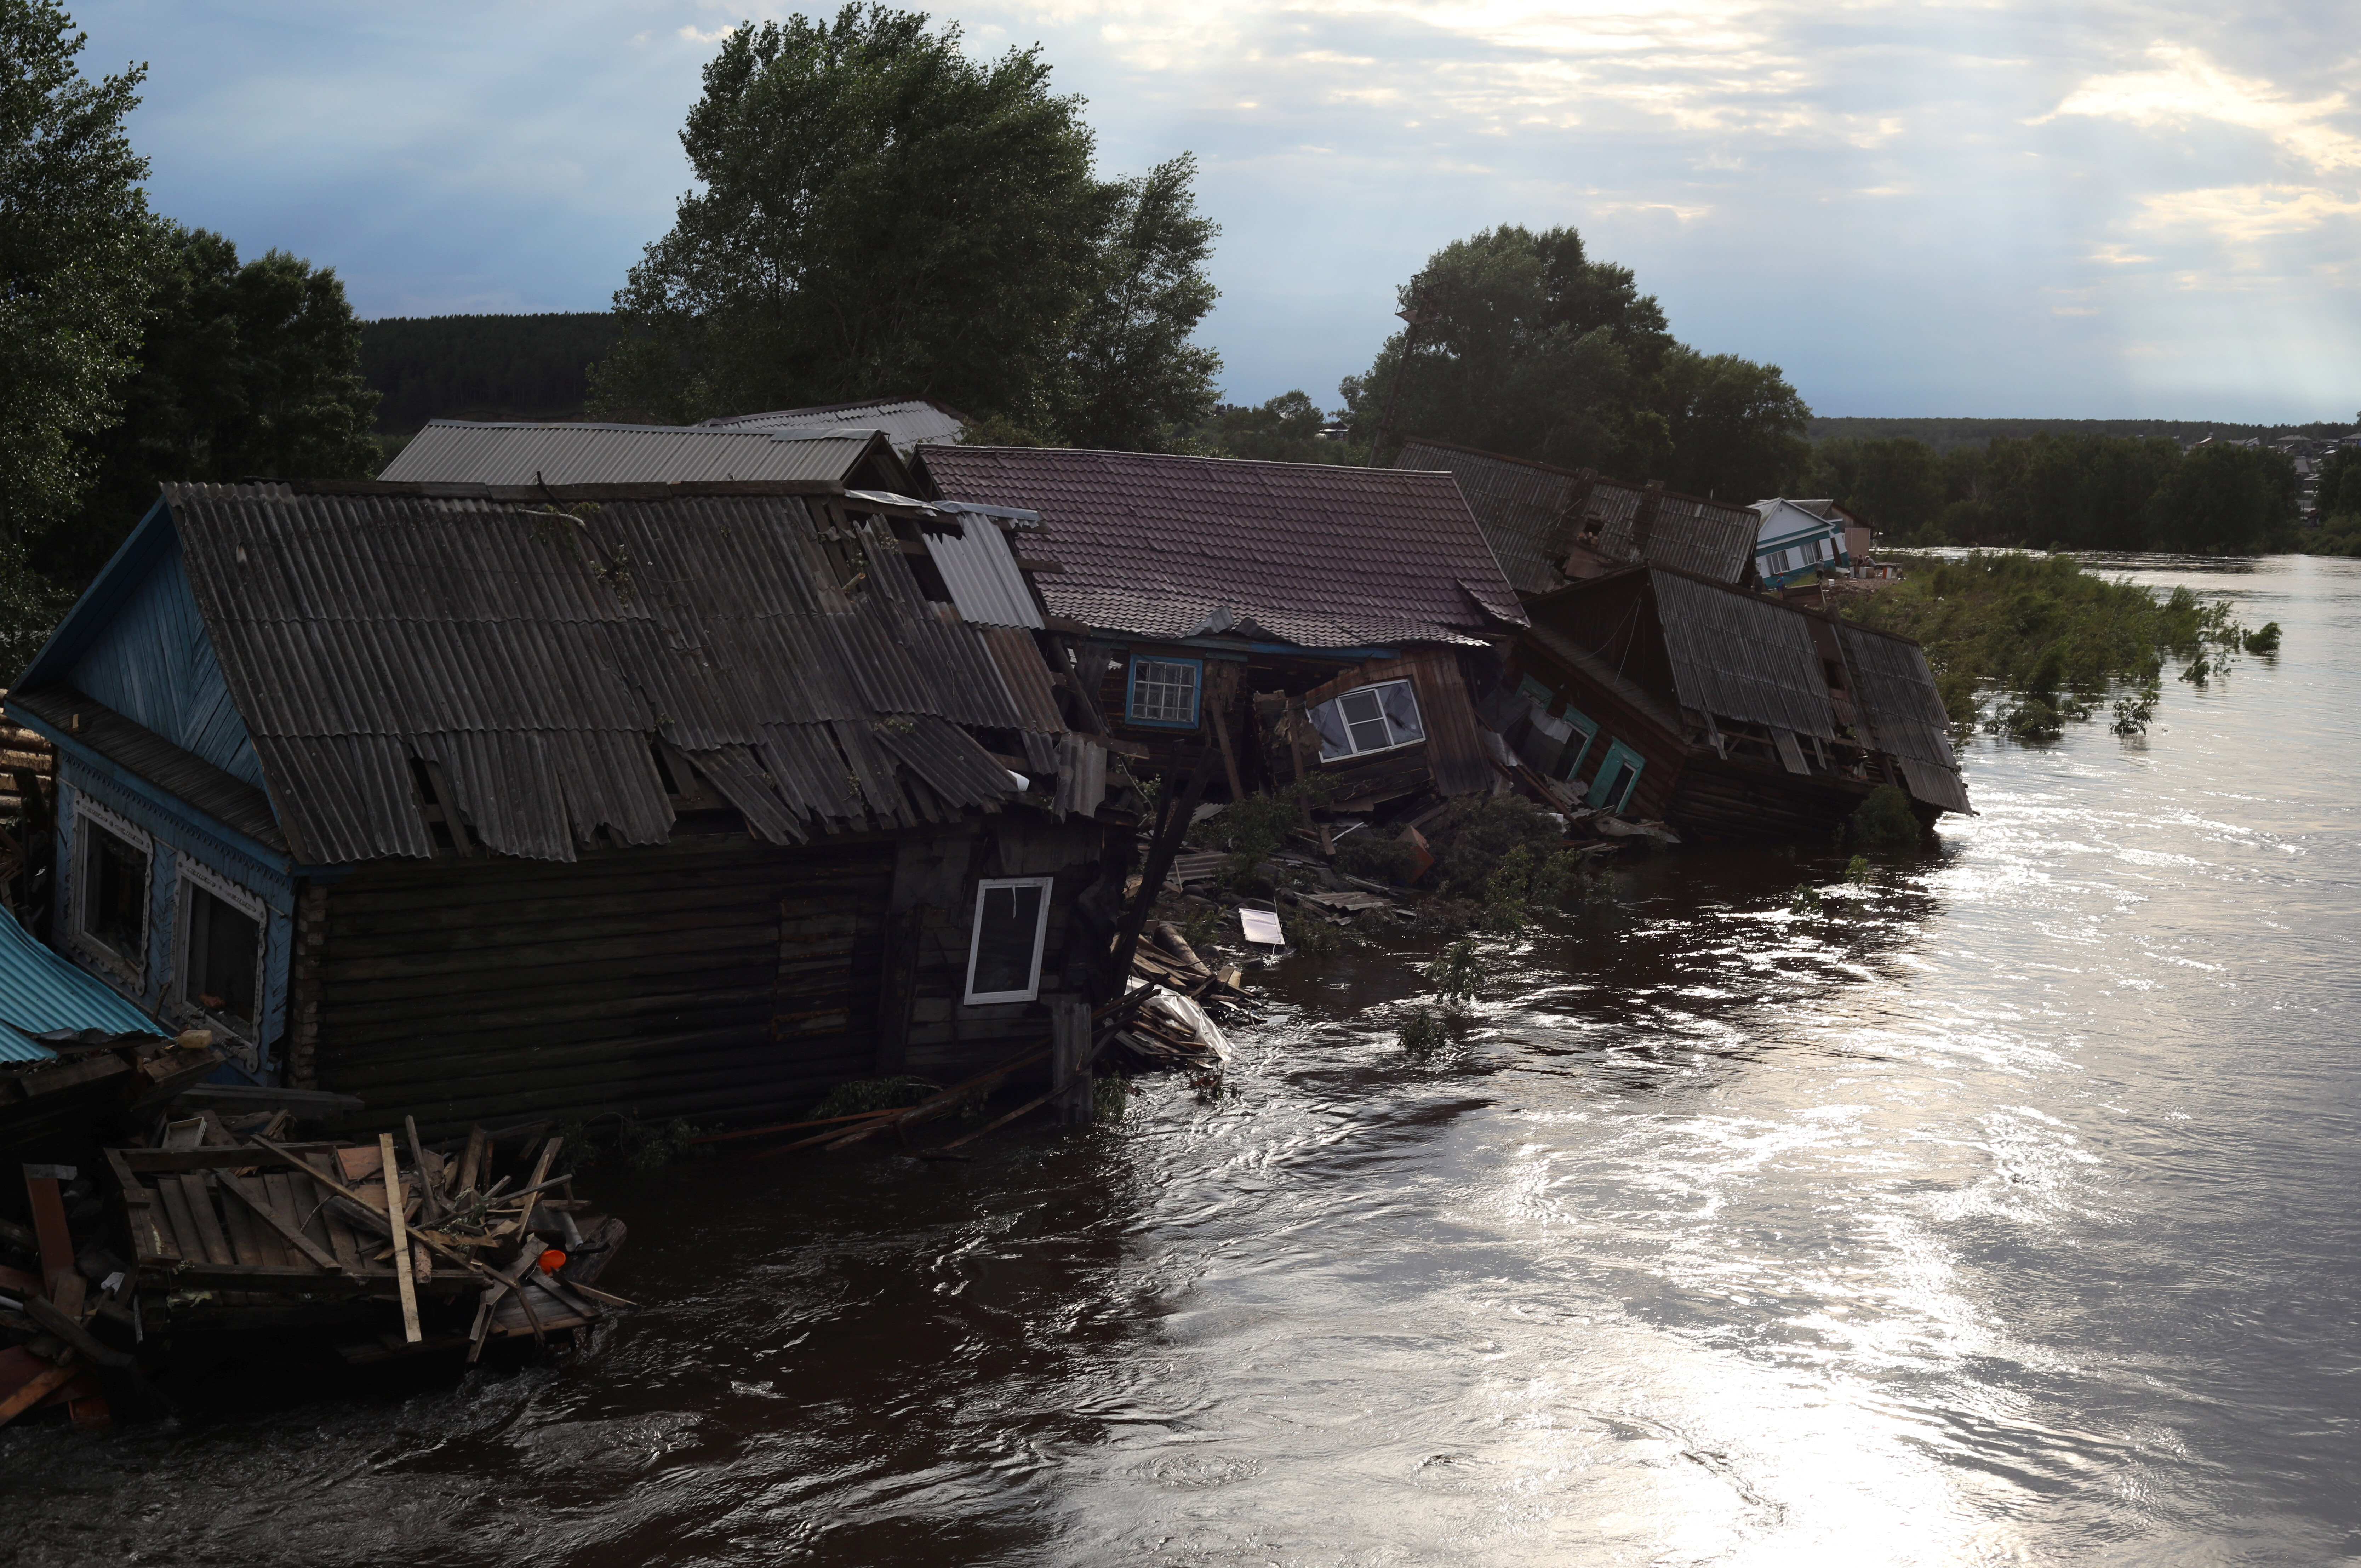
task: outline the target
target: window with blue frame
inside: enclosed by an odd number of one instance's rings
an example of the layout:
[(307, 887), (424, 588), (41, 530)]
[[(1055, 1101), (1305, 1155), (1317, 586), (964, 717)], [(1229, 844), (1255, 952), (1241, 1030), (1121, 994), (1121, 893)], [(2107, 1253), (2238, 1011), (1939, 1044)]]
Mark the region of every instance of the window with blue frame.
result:
[(1135, 656), (1129, 664), (1126, 719), (1133, 724), (1191, 729), (1197, 725), (1203, 671), (1202, 660)]

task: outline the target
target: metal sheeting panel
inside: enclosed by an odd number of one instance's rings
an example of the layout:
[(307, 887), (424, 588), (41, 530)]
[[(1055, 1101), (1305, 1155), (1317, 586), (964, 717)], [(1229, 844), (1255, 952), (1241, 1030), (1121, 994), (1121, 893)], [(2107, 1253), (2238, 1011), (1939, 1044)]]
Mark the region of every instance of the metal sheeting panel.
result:
[(965, 430), (958, 414), (924, 398), (873, 400), (725, 416), (704, 422), (708, 427), (739, 430), (787, 429), (840, 425), (883, 431), (898, 453), (906, 457), (917, 444), (957, 443)]
[(757, 430), (575, 423), (482, 423), (434, 420), (411, 440), (379, 476), (389, 481), (559, 485), (640, 482), (844, 480), (870, 448), (870, 433), (823, 430), (784, 433)]
[(1914, 641), (1838, 621), (1837, 632), (1854, 686), (1855, 706), (1869, 744), (1901, 760), (1912, 795), (1926, 803), (1965, 815), (1972, 813), (1949, 736), (1949, 721), (1938, 691), (1921, 648)]
[[(1038, 705), (1019, 705), (981, 630), (939, 620), (897, 553), (873, 550), (867, 590), (850, 598), (834, 585), (800, 499), (742, 494), (609, 499), (564, 512), (546, 506), (391, 489), (327, 494), (260, 485), (167, 487), (192, 588), (297, 857), (314, 864), (433, 852), (412, 763), (438, 764), (461, 817), (495, 851), (566, 861), (599, 834), (627, 845), (664, 841), (673, 816), (649, 748), (660, 737), (697, 759), (727, 798), (771, 789), (792, 821), (748, 808), (757, 830), (783, 843), (837, 828), (899, 824), (917, 810), (997, 807), (1013, 787), (960, 725), (1025, 729), (1039, 722)], [(881, 748), (871, 728), (900, 717), (913, 722), (924, 742)], [(903, 770), (934, 792), (916, 807), (900, 784)]]
[(970, 517), (960, 534), (928, 532), (923, 535), (927, 550), (941, 575), (963, 620), (977, 625), (1041, 630), (1044, 623), (1003, 531), (983, 517)]
[(159, 1024), (105, 984), (32, 938), (5, 909), (0, 909), (0, 1061), (40, 1061), (52, 1059), (57, 1053), (31, 1036), (53, 1031), (95, 1029), (110, 1034), (162, 1032)]
[(1700, 711), (1834, 740), (1833, 710), (1826, 675), (1807, 626), (1797, 612), (1757, 597), (1668, 572), (1652, 571), (1649, 576), (1681, 705)]
[(1406, 443), (1394, 466), (1398, 468), (1451, 473), (1509, 582), (1518, 592), (1533, 596), (1564, 585), (1565, 579), (1560, 568), (1570, 548), (1568, 509), (1580, 491), (1581, 477), (1565, 470), (1429, 442)]

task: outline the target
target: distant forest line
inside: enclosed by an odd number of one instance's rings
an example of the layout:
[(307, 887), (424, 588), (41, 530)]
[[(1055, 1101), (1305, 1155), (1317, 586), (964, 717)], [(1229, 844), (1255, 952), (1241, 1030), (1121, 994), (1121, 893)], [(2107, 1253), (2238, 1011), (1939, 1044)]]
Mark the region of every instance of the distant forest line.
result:
[(361, 371), (368, 386), (383, 395), (376, 411), (376, 430), (382, 436), (408, 436), (434, 418), (516, 421), (580, 417), (588, 403), (589, 366), (610, 353), (622, 335), (623, 322), (611, 312), (387, 318), (361, 323)]
[(2187, 444), (2211, 436), (2226, 442), (2259, 438), (2268, 442), (2288, 436), (2323, 438), (2345, 434), (2355, 428), (2351, 422), (2337, 421), (2294, 424), (2248, 424), (2218, 421), (2054, 419), (1815, 417), (1808, 422), (1806, 435), (1816, 444), (1845, 437), (1861, 441), (1903, 438), (1923, 443), (1941, 455), (1962, 446), (1983, 446), (1995, 438), (2025, 439), (2038, 434), (2128, 439), (2164, 437)]

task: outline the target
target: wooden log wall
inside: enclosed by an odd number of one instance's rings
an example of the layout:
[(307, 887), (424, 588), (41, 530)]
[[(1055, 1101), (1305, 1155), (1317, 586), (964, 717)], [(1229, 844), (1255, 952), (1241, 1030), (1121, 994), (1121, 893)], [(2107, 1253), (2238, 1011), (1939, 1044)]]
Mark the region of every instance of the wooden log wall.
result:
[(366, 1099), (372, 1126), (408, 1113), (440, 1130), (544, 1115), (570, 1121), (618, 1111), (643, 1119), (716, 1120), (796, 1113), (839, 1081), (872, 1071), (883, 927), (894, 865), (895, 843), (884, 837), (783, 849), (733, 834), (592, 855), (572, 864), (501, 860), (383, 863), (326, 886), (324, 936), (313, 964), (316, 998), (298, 998), (298, 1019), (316, 999), (313, 1083)]
[[(15, 774), (21, 770), (49, 782), (50, 801), (54, 803), (57, 761), (54, 746), (35, 732), (0, 718), (0, 817), (14, 819), (23, 816), (23, 802)], [(0, 690), (0, 698), (5, 697), (5, 690)], [(49, 807), (45, 806), (41, 814), (46, 816)]]

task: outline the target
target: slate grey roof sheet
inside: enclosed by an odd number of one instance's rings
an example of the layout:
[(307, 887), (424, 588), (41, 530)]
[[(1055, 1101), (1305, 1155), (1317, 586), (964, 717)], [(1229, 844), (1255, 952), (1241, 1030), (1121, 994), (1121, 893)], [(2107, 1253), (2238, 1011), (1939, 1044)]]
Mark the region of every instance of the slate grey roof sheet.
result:
[(776, 433), (766, 430), (558, 422), (483, 422), (435, 420), (418, 432), (379, 476), (395, 482), (458, 482), (505, 485), (652, 482), (807, 480), (844, 481), (873, 444), (873, 432), (845, 429)]
[(1052, 613), (1132, 636), (1174, 638), (1227, 627), (1244, 636), (1308, 647), (1374, 646), (1398, 642), (1468, 641), (1498, 621), (1523, 624), (1522, 609), (1447, 474), (1071, 449), (946, 446), (923, 448), (918, 459), (941, 499), (1030, 509), (1044, 520), (1044, 548), (1065, 568), (1038, 584)]
[(1928, 804), (1963, 814), (1972, 814), (1958, 760), (1950, 745), (1948, 716), (1922, 649), (1916, 641), (1839, 620), (1836, 630), (1854, 686), (1856, 712), (1869, 731), (1868, 743), (1904, 761), (1912, 794)]
[(1699, 711), (1835, 740), (1833, 707), (1827, 677), (1808, 628), (1799, 613), (1759, 596), (1667, 571), (1649, 571), (1681, 705)]
[(819, 831), (900, 825), (959, 807), (996, 808), (1013, 786), (961, 727), (1038, 729), (1038, 705), (1013, 697), (983, 630), (939, 619), (895, 550), (871, 548), (865, 590), (849, 598), (835, 586), (801, 498), (740, 485), (727, 493), (666, 492), (654, 486), (557, 488), (559, 511), (534, 491), (454, 494), (397, 485), (167, 485), (193, 590), (296, 856), (313, 864), (432, 852), (414, 792), (413, 760), (439, 762), (463, 817), (496, 851), (566, 861), (600, 832), (621, 844), (661, 841), (673, 817), (650, 748), (659, 737), (682, 750), (766, 837), (795, 842)]
[(1038, 630), (1045, 624), (1004, 532), (989, 517), (972, 515), (964, 519), (961, 534), (928, 531), (922, 537), (930, 557), (939, 571), (962, 618), (974, 624)]
[(963, 416), (946, 406), (926, 399), (877, 400), (724, 416), (703, 422), (708, 427), (739, 430), (778, 429), (840, 424), (882, 430), (904, 457), (920, 444), (955, 443), (965, 430)]

